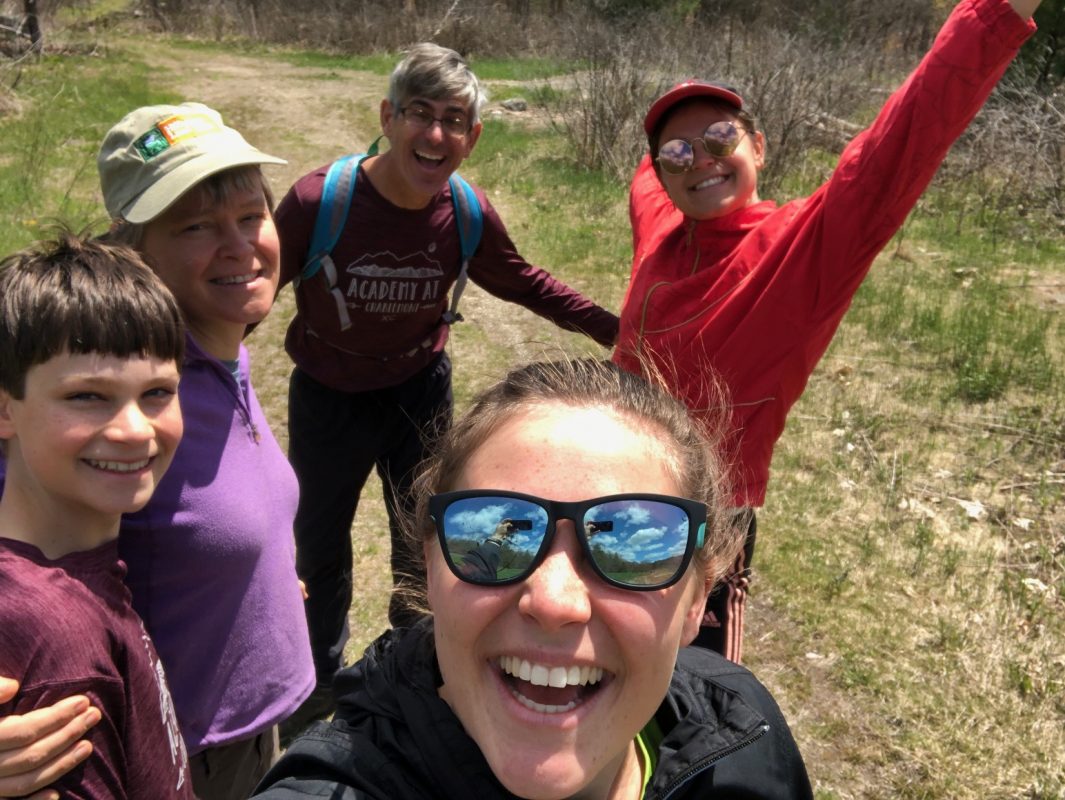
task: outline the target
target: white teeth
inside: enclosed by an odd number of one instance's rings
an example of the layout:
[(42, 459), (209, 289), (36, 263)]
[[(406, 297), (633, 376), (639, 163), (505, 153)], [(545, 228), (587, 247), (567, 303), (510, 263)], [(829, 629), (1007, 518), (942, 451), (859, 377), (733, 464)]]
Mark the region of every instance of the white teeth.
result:
[(503, 672), (535, 685), (559, 688), (570, 686), (595, 684), (602, 680), (605, 671), (600, 667), (589, 666), (551, 667), (533, 663), (515, 656), (500, 656), (499, 664)]
[(440, 156), (425, 153), (419, 150), (415, 150), (416, 155), (421, 158), (424, 159), (438, 162), (442, 162), (444, 160), (444, 156), (440, 155)]
[(250, 282), (255, 279), (256, 275), (254, 272), (250, 274), (221, 277), (213, 280), (214, 283), (224, 285), (245, 284)]
[(544, 686), (549, 685), (550, 672), (548, 668), (538, 664), (533, 664), (530, 681), (533, 685)]
[(564, 705), (542, 704), (533, 701), (517, 692), (512, 692), (515, 698), (524, 706), (534, 711), (547, 714), (554, 713), (563, 713), (571, 710), (577, 706), (577, 701), (572, 701)]
[(713, 176), (715, 177), (708, 178), (698, 183), (692, 187), (692, 191), (696, 191), (718, 185), (726, 181), (726, 176)]
[(149, 464), (150, 460), (147, 458), (137, 462), (127, 462), (109, 461), (90, 459), (85, 460), (92, 467), (108, 471), (124, 473), (137, 471), (143, 469)]

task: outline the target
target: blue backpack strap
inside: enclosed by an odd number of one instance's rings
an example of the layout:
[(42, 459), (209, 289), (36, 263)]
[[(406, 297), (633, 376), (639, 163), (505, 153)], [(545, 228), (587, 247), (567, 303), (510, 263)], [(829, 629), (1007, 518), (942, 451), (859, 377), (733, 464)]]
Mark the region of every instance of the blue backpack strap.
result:
[[(349, 213), (357, 181), (358, 166), (368, 156), (364, 154), (353, 154), (340, 158), (332, 163), (327, 173), (323, 186), (319, 208), (307, 257), (300, 274), (300, 280), (307, 280), (314, 276), (322, 266), (322, 259), (329, 255), (336, 244)], [(336, 202), (339, 195), (341, 202)]]
[(376, 141), (366, 154), (353, 154), (340, 158), (331, 164), (326, 176), (307, 258), (297, 282), (309, 279), (322, 270), (328, 289), (336, 305), (340, 331), (351, 327), (346, 300), (337, 285), (338, 275), (331, 255), (349, 214), (355, 191), (359, 166), (363, 160), (376, 153)]
[(443, 315), (443, 321), (448, 325), (463, 320), (462, 316), (458, 311), (458, 304), (468, 278), (468, 263), (478, 248), (483, 231), (483, 213), (479, 200), (471, 186), (455, 172), (449, 179), (449, 183), (459, 235), (462, 262), (459, 274), (452, 292), (450, 307)]

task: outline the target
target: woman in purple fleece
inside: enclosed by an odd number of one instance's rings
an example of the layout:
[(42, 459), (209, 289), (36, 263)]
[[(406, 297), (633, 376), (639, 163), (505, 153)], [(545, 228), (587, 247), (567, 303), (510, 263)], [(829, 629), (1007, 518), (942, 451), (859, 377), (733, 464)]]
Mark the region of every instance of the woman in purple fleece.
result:
[[(254, 148), (207, 106), (190, 104), (137, 108), (108, 132), (99, 155), (101, 187), (113, 223), (111, 237), (137, 247), (177, 299), (190, 331), (178, 394), (187, 431), (171, 467), (145, 510), (123, 519), (119, 543), (135, 608), (143, 619), (167, 671), (181, 729), (190, 757), (194, 791), (199, 798), (245, 798), (279, 754), (277, 727), (311, 693), (314, 677), (301, 594), (295, 571), (292, 526), (298, 499), (297, 480), (270, 430), (250, 382), (248, 354), (241, 342), (248, 327), (262, 321), (272, 305), (279, 278), (279, 245), (272, 214), (272, 198), (259, 165), (285, 163)], [(38, 712), (34, 719), (0, 720), (0, 796), (37, 790), (89, 752), (83, 743), (72, 744), (93, 716), (76, 699)], [(17, 747), (57, 727), (57, 734), (37, 744), (49, 756), (59, 756), (43, 769), (32, 770), (33, 756)], [(55, 796), (46, 788), (35, 797)]]

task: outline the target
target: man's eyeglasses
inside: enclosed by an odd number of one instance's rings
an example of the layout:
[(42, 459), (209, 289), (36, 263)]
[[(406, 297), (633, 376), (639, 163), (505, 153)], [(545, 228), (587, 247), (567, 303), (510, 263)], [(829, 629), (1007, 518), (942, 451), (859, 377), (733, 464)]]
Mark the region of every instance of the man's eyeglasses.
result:
[(650, 590), (668, 587), (682, 578), (696, 548), (702, 548), (708, 510), (703, 503), (682, 498), (652, 494), (621, 494), (575, 502), (558, 502), (515, 492), (488, 490), (468, 490), (431, 495), (428, 510), (435, 523), (442, 552), (451, 571), (464, 582), (488, 586), (512, 584), (528, 578), (542, 562), (551, 548), (558, 518), (572, 520), (585, 558), (599, 577), (612, 586), (637, 590)]
[(696, 141), (701, 142), (707, 154), (715, 158), (721, 158), (732, 155), (737, 148), (743, 136), (747, 131), (730, 121), (717, 121), (708, 126), (701, 137), (690, 140), (680, 138), (672, 139), (661, 145), (656, 160), (663, 171), (672, 174), (681, 174), (692, 169), (695, 159), (693, 146)]
[(436, 117), (426, 106), (416, 105), (401, 106), (397, 108), (397, 112), (405, 117), (407, 123), (418, 129), (427, 130), (431, 128), (434, 122), (439, 122), (444, 132), (453, 137), (461, 137), (466, 135), (470, 130), (472, 126), (468, 116), (460, 111), (448, 111), (441, 117)]

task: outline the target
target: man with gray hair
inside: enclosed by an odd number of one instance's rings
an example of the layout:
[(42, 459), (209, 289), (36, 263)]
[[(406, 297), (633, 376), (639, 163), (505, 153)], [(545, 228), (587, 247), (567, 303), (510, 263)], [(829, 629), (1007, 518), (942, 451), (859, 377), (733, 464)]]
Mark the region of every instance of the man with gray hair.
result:
[[(275, 215), (282, 242), (282, 283), (294, 282), (298, 309), (287, 334), (286, 348), (294, 362), (289, 399), (290, 459), (300, 481), (301, 496), (295, 525), (298, 571), (308, 590), (306, 608), (319, 688), (287, 727), (293, 731), (332, 710), (331, 680), (342, 661), (352, 589), (351, 527), (362, 487), (374, 467), (382, 479), (392, 535), (392, 569), (394, 583), (416, 574), (399, 528), (399, 515), (407, 503), (413, 470), (423, 457), (425, 441), (450, 424), (452, 407), (451, 366), (445, 348), (448, 337), (448, 293), (461, 273), (460, 234), (448, 179), (473, 149), (482, 131), (480, 112), (486, 99), (477, 79), (459, 53), (424, 42), (411, 48), (392, 73), (388, 97), (380, 103), (380, 121), (389, 149), (359, 164), (354, 197), (331, 256), (329, 278), (300, 278), (311, 245), (329, 164), (301, 178), (282, 201)], [(480, 245), (468, 262), (468, 277), (495, 296), (518, 303), (567, 330), (583, 332), (606, 347), (616, 340), (618, 318), (520, 256), (482, 190), (473, 188), (484, 218)], [(393, 626), (405, 623), (397, 602), (388, 613)], [(342, 197), (332, 205), (342, 215)]]

